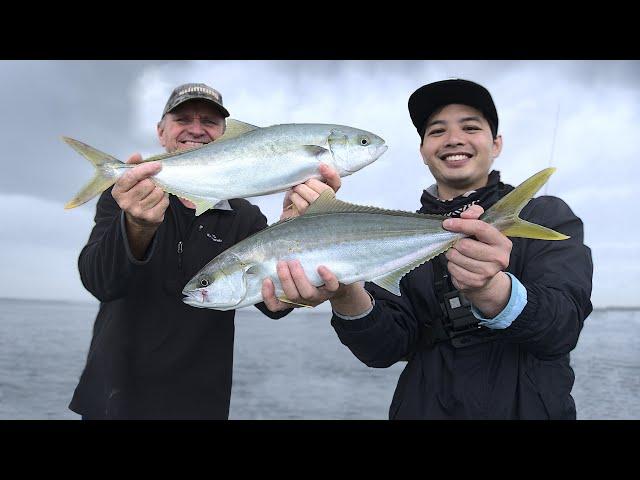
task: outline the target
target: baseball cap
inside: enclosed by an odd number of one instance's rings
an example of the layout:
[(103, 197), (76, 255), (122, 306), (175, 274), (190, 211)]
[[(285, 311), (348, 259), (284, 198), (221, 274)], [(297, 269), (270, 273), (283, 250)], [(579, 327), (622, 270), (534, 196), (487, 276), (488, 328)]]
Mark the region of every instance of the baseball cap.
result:
[(225, 118), (230, 115), (225, 106), (224, 108), (221, 94), (216, 90), (203, 83), (189, 83), (178, 86), (174, 89), (167, 102), (162, 114), (162, 118), (169, 112), (184, 102), (195, 99), (200, 99), (209, 101), (215, 104)]
[(472, 81), (460, 79), (450, 79), (427, 84), (417, 89), (410, 97), (408, 101), (408, 106), (411, 119), (421, 138), (424, 134), (425, 121), (439, 108), (451, 104), (461, 104), (473, 107), (480, 111), (488, 121), (494, 138), (496, 137), (498, 128), (498, 114), (492, 98), (488, 90), (484, 87)]

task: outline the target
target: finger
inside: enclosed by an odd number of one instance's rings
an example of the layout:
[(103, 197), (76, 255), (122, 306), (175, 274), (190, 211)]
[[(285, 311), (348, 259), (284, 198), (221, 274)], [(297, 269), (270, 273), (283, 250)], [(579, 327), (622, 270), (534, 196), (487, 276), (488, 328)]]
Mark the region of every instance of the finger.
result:
[(454, 264), (470, 272), (483, 275), (493, 270), (499, 269), (496, 267), (492, 267), (492, 263), (465, 256), (454, 248), (451, 248), (445, 255), (450, 264)]
[(128, 164), (135, 164), (142, 163), (143, 160), (141, 154), (137, 153), (135, 153), (125, 162)]
[(136, 184), (145, 179), (156, 174), (161, 170), (162, 166), (159, 161), (143, 163), (131, 169), (121, 176), (116, 183), (121, 191), (125, 192), (133, 188)]
[(486, 277), (467, 270), (453, 263), (448, 263), (447, 267), (451, 275), (452, 283), (460, 290), (468, 290), (474, 288), (479, 288), (483, 286), (488, 282)]
[(280, 311), (286, 308), (284, 303), (278, 300), (275, 295), (275, 287), (272, 280), (269, 277), (263, 280), (261, 291), (263, 300), (268, 309), (273, 312)]
[(336, 292), (340, 286), (339, 282), (337, 278), (327, 267), (323, 266), (319, 266), (317, 270), (324, 283), (324, 288), (329, 292)]
[(331, 190), (333, 193), (333, 189), (328, 185), (317, 179), (313, 178), (301, 185), (307, 185), (310, 189), (319, 194), (323, 192), (325, 190)]
[(335, 169), (325, 164), (320, 164), (320, 173), (326, 181), (327, 185), (330, 186), (336, 193), (340, 189), (341, 185), (341, 178)]
[(448, 253), (452, 251), (458, 252), (461, 255), (477, 261), (491, 262), (501, 257), (501, 250), (494, 245), (490, 245), (471, 238), (463, 238), (455, 243), (452, 249), (450, 249)]
[(142, 201), (147, 197), (154, 191), (156, 187), (155, 183), (149, 179), (144, 179), (127, 191), (123, 192), (128, 198), (131, 201), (138, 203)]
[(161, 223), (164, 219), (164, 215), (169, 205), (169, 199), (168, 194), (165, 194), (161, 200), (155, 206), (150, 209), (143, 212), (142, 217), (147, 221), (151, 223)]
[(165, 195), (165, 193), (161, 188), (156, 186), (146, 197), (140, 200), (139, 205), (142, 210), (149, 210), (153, 208), (162, 200)]
[(309, 202), (308, 202), (298, 194), (296, 192), (292, 192), (291, 196), (290, 197), (293, 204), (301, 216), (305, 212), (309, 206)]
[(505, 236), (494, 227), (480, 220), (453, 218), (448, 218), (443, 223), (443, 227), (448, 230), (454, 232), (463, 233), (469, 236), (474, 236), (478, 240), (488, 244), (495, 244), (504, 243)]
[(282, 286), (283, 291), (286, 298), (293, 301), (298, 300), (301, 298), (294, 281), (293, 280), (290, 272), (288, 263), (284, 261), (279, 261), (276, 266), (278, 277)]
[(301, 297), (306, 300), (317, 300), (320, 296), (318, 290), (309, 280), (302, 266), (299, 261), (295, 260), (288, 262), (292, 278)]
[(292, 190), (290, 189), (288, 190), (287, 190), (283, 199), (283, 205), (282, 203), (283, 209), (283, 210), (291, 207), (292, 203), (290, 199), (290, 194), (291, 196)]
[[(311, 188), (306, 184), (301, 184), (293, 187), (293, 192), (297, 194), (302, 198), (308, 202), (309, 204), (314, 202), (319, 196), (318, 192)], [(317, 183), (325, 186), (325, 188), (329, 188), (329, 187), (316, 180)]]
[(463, 211), (460, 215), (461, 218), (476, 219), (480, 217), (484, 212), (484, 210), (481, 206), (477, 205), (471, 205), (467, 210)]

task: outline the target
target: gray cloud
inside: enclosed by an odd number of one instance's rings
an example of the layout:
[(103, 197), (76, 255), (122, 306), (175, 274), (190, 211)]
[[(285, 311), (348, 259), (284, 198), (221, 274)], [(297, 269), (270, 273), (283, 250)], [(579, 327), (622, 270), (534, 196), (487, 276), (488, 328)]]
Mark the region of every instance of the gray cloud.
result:
[[(27, 283), (32, 271), (56, 286), (49, 294), (70, 298), (88, 298), (78, 281), (74, 262), (92, 227), (95, 200), (73, 211), (62, 211), (62, 207), (92, 175), (92, 166), (59, 139), (61, 134), (74, 137), (123, 160), (137, 150), (146, 155), (160, 152), (154, 128), (170, 90), (183, 81), (204, 81), (221, 90), (233, 117), (263, 126), (278, 123), (303, 122), (341, 123), (370, 130), (384, 137), (390, 150), (374, 164), (344, 180), (340, 196), (348, 201), (411, 210), (417, 209), (421, 190), (434, 181), (417, 153), (419, 139), (409, 119), (406, 104), (408, 95), (421, 84), (449, 77), (468, 78), (487, 85), (498, 107), (505, 146), (495, 165), (509, 183), (516, 184), (552, 162), (559, 169), (549, 183), (549, 193), (564, 198), (585, 223), (585, 239), (593, 249), (597, 270), (593, 301), (601, 305), (635, 304), (637, 295), (628, 287), (637, 283), (640, 264), (622, 239), (640, 237), (640, 228), (628, 220), (635, 201), (637, 158), (637, 126), (640, 122), (640, 61), (386, 61), (382, 62), (334, 61), (69, 62), (24, 62), (0, 61), (0, 111), (4, 112), (1, 131), (3, 150), (0, 166), (0, 211), (4, 222), (0, 240), (4, 268), (0, 280), (0, 294), (16, 291), (16, 277)], [(279, 216), (282, 194), (252, 199), (273, 223)], [(12, 268), (20, 268), (20, 275), (10, 273)]]
[(21, 192), (59, 201), (65, 200), (76, 192), (69, 191), (69, 184), (78, 189), (87, 181), (92, 169), (86, 161), (61, 141), (62, 135), (76, 138), (114, 155), (125, 155), (131, 147), (131, 106), (130, 89), (133, 82), (145, 67), (147, 62), (23, 61), (0, 61), (0, 109), (4, 117), (2, 128), (3, 160), (0, 165), (0, 192), (11, 193)]

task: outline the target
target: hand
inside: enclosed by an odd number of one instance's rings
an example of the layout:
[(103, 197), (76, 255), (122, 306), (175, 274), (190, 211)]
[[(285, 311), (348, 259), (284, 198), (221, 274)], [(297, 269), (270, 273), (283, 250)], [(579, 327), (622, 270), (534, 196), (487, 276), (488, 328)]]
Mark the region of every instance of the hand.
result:
[(448, 261), (448, 268), (454, 286), (462, 292), (475, 305), (486, 315), (494, 316), (500, 312), (507, 304), (510, 294), (511, 283), (509, 277), (503, 272), (509, 265), (512, 241), (494, 227), (477, 219), (484, 211), (480, 206), (473, 206), (461, 214), (461, 219), (448, 219), (443, 222), (443, 227), (450, 231), (464, 233), (476, 238), (465, 238), (458, 241), (446, 254)]
[[(316, 306), (333, 297), (345, 286), (340, 284), (334, 274), (327, 267), (321, 266), (317, 270), (325, 285), (319, 287), (311, 285), (298, 259), (290, 261), (279, 261), (277, 265), (277, 273), (286, 298), (294, 303)], [(271, 279), (267, 278), (262, 283), (262, 295), (264, 303), (270, 311), (275, 312), (297, 307), (297, 305), (286, 303), (277, 299), (275, 295), (275, 287)]]
[[(157, 229), (164, 219), (164, 214), (169, 204), (168, 195), (149, 178), (159, 172), (162, 167), (160, 162), (147, 162), (133, 168), (128, 171), (117, 180), (112, 190), (112, 195), (120, 207), (125, 213), (127, 221), (130, 225), (139, 229)], [(135, 154), (127, 160), (127, 164), (137, 164), (142, 162), (141, 154)]]
[(324, 180), (311, 179), (304, 183), (295, 186), (291, 189), (287, 190), (283, 203), (283, 210), (280, 219), (295, 217), (303, 214), (311, 203), (316, 200), (323, 191), (330, 188), (336, 193), (341, 186), (341, 178), (335, 170), (326, 164), (320, 164), (320, 173)]

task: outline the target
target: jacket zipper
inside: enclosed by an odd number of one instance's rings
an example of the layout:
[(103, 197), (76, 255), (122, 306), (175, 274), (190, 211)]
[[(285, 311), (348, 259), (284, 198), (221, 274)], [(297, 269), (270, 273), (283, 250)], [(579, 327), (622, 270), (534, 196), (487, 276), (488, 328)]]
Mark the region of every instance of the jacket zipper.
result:
[(177, 245), (178, 261), (178, 268), (180, 272), (182, 269), (182, 258), (183, 246), (183, 242), (181, 241), (179, 241)]

